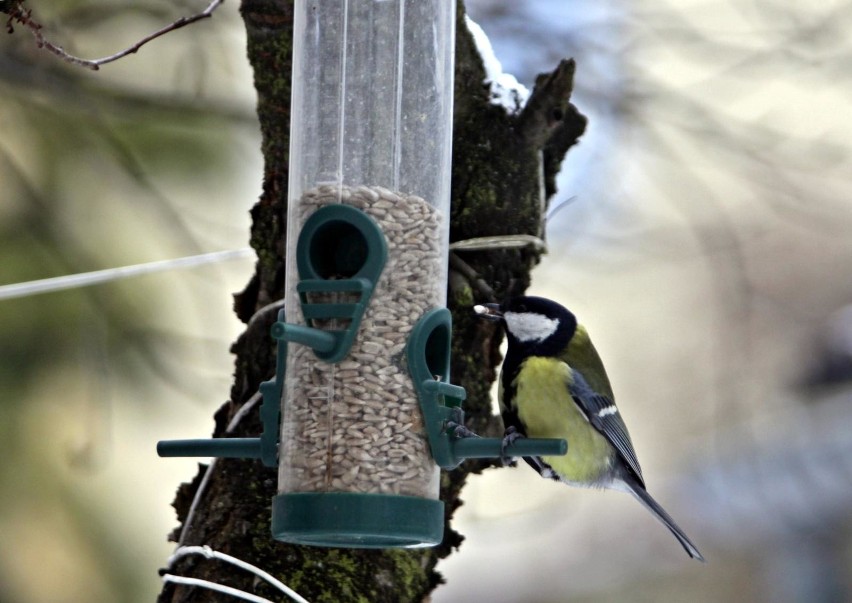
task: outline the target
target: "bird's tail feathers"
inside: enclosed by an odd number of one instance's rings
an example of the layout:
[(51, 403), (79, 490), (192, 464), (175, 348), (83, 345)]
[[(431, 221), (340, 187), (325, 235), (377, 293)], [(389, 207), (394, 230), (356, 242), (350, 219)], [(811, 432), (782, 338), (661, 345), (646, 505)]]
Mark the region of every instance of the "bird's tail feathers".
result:
[(628, 484), (629, 490), (656, 518), (668, 528), (686, 551), (690, 557), (698, 560), (704, 562), (704, 558), (695, 546), (673, 519), (640, 484)]

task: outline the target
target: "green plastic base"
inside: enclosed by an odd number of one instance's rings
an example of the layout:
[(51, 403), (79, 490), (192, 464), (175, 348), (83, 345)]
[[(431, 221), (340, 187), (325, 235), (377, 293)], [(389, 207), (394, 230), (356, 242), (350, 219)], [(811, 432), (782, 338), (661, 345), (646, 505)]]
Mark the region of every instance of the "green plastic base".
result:
[(443, 536), (444, 504), (439, 500), (397, 495), (331, 492), (327, 493), (289, 493), (275, 496), (272, 501), (272, 534), (275, 539), (295, 544), (330, 547), (367, 548), (406, 548), (434, 546), (440, 543)]

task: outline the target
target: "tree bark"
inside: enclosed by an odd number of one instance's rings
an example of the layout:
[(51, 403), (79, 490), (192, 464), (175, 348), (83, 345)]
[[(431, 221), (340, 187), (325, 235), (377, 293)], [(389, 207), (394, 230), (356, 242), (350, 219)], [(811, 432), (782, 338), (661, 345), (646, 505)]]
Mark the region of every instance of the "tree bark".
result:
[[(487, 236), (519, 234), (542, 236), (546, 201), (555, 191), (554, 179), (565, 154), (583, 132), (587, 120), (569, 103), (574, 72), (574, 61), (565, 60), (551, 73), (540, 75), (531, 98), (519, 115), (508, 115), (503, 108), (490, 104), (483, 65), (463, 19), (463, 6), (459, 2), (456, 56), (451, 241)], [(202, 544), (261, 567), (314, 603), (361, 601), (397, 603), (423, 601), (442, 580), (434, 566), (461, 544), (463, 537), (449, 525), (468, 475), (482, 471), (490, 462), (468, 461), (454, 471), (442, 473), (441, 496), (446, 505), (445, 538), (439, 547), (413, 550), (324, 549), (289, 545), (273, 540), (270, 534), (270, 501), (276, 493), (277, 473), (258, 461), (219, 459), (183, 543)], [(232, 347), (236, 360), (231, 399), (217, 411), (214, 437), (219, 437), (241, 405), (257, 391), (260, 383), (274, 375), (275, 347), (269, 332), (277, 313), (260, 311), (284, 296), (284, 282), (293, 6), (291, 0), (242, 0), (241, 11), (247, 31), (249, 59), (253, 67), (265, 163), (263, 193), (252, 211), (251, 243), (258, 256), (255, 272), (244, 291), (235, 296), (235, 313), (248, 326)], [(474, 318), (471, 305), (522, 293), (530, 283), (530, 271), (540, 258), (540, 246), (496, 250), (457, 252), (451, 259), (448, 305), (453, 314), (452, 382), (464, 386), (469, 394), (465, 406), (468, 426), (484, 435), (501, 435), (500, 419), (491, 415), (489, 391), (498, 364), (500, 338), (492, 326)], [(250, 574), (220, 562), (199, 557), (184, 557), (168, 572), (217, 582), (275, 600), (282, 594)], [(158, 600), (163, 603), (220, 601), (223, 595), (204, 589), (166, 584)], [(179, 488), (174, 504), (182, 525), (204, 472), (202, 466), (196, 479)], [(230, 436), (257, 437), (261, 429), (257, 412), (252, 412)], [(176, 541), (180, 526), (171, 536)]]

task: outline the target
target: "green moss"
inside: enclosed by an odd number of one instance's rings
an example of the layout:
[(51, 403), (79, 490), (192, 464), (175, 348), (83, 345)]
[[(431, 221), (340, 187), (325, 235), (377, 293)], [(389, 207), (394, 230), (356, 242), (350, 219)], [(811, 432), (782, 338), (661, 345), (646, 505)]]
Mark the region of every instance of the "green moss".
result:
[(298, 547), (301, 557), (299, 568), (289, 578), (289, 584), (300, 593), (310, 594), (309, 598), (318, 603), (340, 601), (367, 601), (362, 595), (357, 595), (356, 580), (358, 573), (357, 563), (351, 556), (351, 551), (318, 548)]
[(247, 50), (249, 59), (254, 69), (255, 87), (258, 92), (258, 114), (262, 135), (262, 151), (267, 162), (266, 175), (280, 170), (272, 170), (270, 163), (275, 163), (286, 174), (289, 143), (289, 121), (291, 89), (290, 77), (292, 66), (292, 3), (256, 1), (243, 3), (241, 10), (247, 28), (248, 38)]
[(393, 569), (394, 585), (400, 597), (400, 601), (416, 601), (424, 586), (424, 575), (419, 553), (415, 551), (390, 550), (385, 553), (393, 563)]
[(469, 308), (474, 305), (475, 302), (472, 288), (468, 285), (460, 288), (452, 293), (453, 297), (452, 302), (456, 307)]
[(413, 603), (422, 599), (426, 581), (421, 560), (422, 552), (392, 549), (380, 550), (333, 549), (278, 545), (293, 554), (292, 572), (285, 576), (287, 584), (308, 599), (317, 603)]

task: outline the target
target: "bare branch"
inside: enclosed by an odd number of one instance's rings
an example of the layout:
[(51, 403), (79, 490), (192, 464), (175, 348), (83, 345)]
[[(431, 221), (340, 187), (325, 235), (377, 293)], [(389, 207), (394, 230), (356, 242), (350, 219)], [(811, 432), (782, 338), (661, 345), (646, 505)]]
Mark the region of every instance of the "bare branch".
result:
[(67, 62), (85, 67), (94, 70), (98, 70), (100, 66), (120, 59), (130, 54), (134, 54), (144, 45), (159, 37), (193, 23), (211, 17), (213, 13), (225, 0), (212, 0), (208, 6), (201, 12), (188, 17), (183, 17), (143, 38), (132, 45), (114, 54), (96, 59), (83, 59), (70, 54), (61, 47), (54, 44), (45, 38), (41, 31), (42, 25), (32, 18), (32, 10), (23, 8), (23, 0), (12, 0), (6, 7), (5, 3), (0, 3), (0, 7), (10, 15), (7, 24), (7, 31), (13, 34), (13, 22), (16, 22), (28, 28), (35, 38), (38, 47), (43, 48), (58, 56)]

